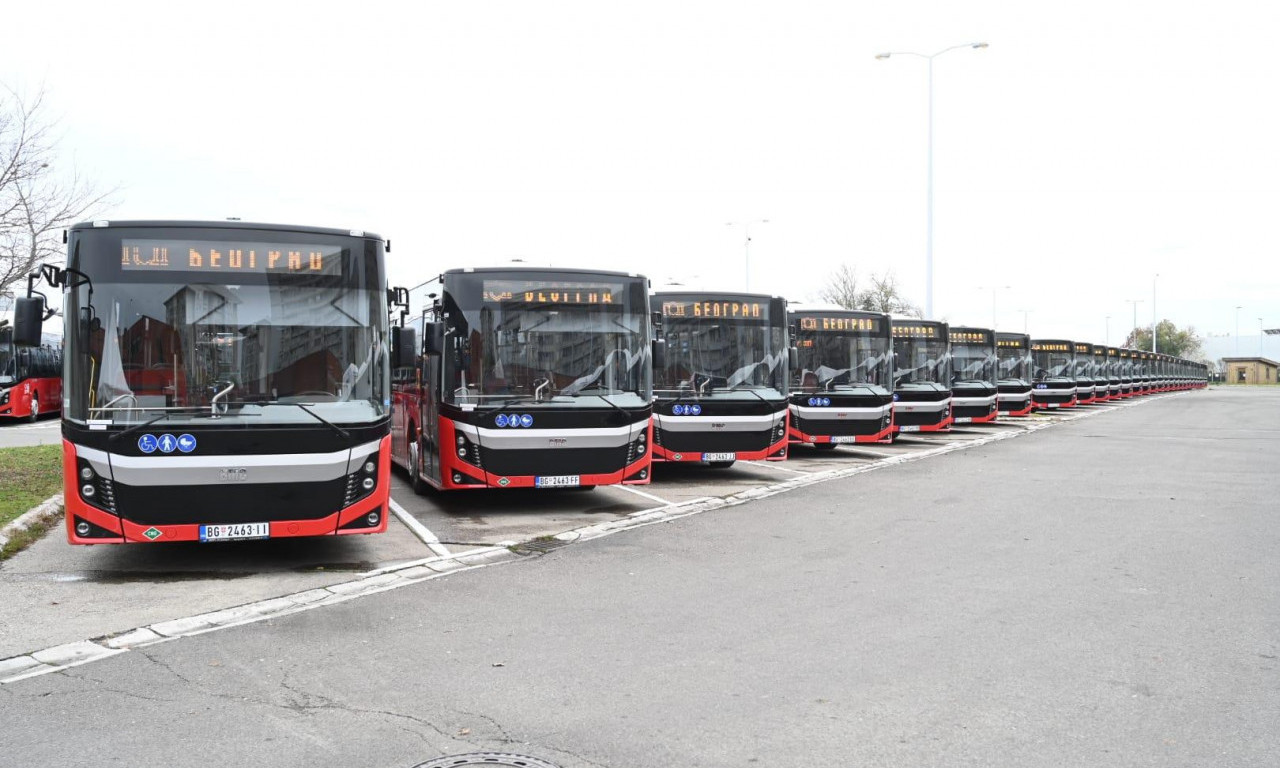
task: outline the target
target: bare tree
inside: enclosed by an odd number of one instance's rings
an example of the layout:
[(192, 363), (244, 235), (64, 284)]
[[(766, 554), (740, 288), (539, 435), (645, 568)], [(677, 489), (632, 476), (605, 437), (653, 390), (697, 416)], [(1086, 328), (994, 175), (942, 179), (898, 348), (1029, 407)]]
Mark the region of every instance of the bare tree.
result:
[(53, 170), (57, 155), (58, 137), (55, 132), (56, 123), (48, 116), (43, 89), (28, 99), (8, 86), (0, 85), (0, 294), (17, 289), (16, 285), (43, 263), (60, 261), (63, 255), (58, 231), (73, 222), (91, 217), (106, 205), (108, 197), (115, 191), (101, 192), (74, 169), (60, 173)]
[(921, 309), (904, 297), (892, 272), (886, 272), (881, 275), (873, 275), (871, 279), (871, 287), (859, 293), (857, 302), (858, 308), (910, 317), (922, 317)]
[(858, 289), (858, 281), (855, 268), (843, 263), (838, 269), (829, 276), (827, 284), (819, 294), (819, 298), (823, 301), (831, 303), (846, 309), (858, 309), (860, 293)]

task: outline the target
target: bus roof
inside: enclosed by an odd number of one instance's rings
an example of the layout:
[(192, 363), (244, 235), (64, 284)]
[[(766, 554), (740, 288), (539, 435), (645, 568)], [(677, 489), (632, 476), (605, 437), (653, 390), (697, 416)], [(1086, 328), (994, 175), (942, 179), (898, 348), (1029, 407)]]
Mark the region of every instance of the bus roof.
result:
[(81, 222), (71, 225), (69, 229), (74, 231), (110, 228), (203, 228), (214, 229), (288, 231), (309, 234), (317, 234), (358, 237), (386, 241), (381, 236), (364, 230), (327, 228), (297, 225), (276, 224), (230, 220), (203, 221), (195, 220), (96, 220), (88, 222)]

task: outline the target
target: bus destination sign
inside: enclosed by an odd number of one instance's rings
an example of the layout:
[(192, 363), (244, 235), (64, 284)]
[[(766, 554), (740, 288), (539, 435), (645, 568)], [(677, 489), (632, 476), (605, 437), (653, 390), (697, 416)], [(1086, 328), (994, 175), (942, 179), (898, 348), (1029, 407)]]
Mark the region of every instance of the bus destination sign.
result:
[(997, 341), (997, 346), (1004, 348), (1016, 348), (1020, 349), (1025, 348), (1026, 342), (1021, 339), (1001, 339)]
[(126, 271), (219, 273), (228, 275), (243, 274), (340, 275), (343, 250), (341, 245), (296, 244), (252, 242), (175, 241), (163, 240), (123, 240), (121, 246), (121, 269)]
[(759, 319), (768, 316), (767, 306), (764, 302), (754, 301), (696, 300), (692, 301), (662, 301), (662, 313), (664, 317), (727, 320), (740, 319)]
[(858, 317), (835, 315), (807, 315), (799, 317), (799, 326), (801, 330), (824, 332), (854, 332), (878, 334), (882, 332), (882, 319), (873, 317)]
[(1033, 351), (1058, 352), (1069, 352), (1073, 351), (1072, 345), (1067, 343), (1051, 343), (1035, 342), (1032, 346)]
[(482, 286), (483, 301), (501, 304), (576, 305), (623, 305), (625, 285), (620, 283), (572, 282), (521, 280), (484, 280)]
[(951, 344), (991, 344), (990, 334), (986, 332), (974, 331), (952, 331), (949, 335)]
[(935, 339), (940, 337), (938, 326), (930, 325), (895, 325), (892, 327), (893, 336), (901, 338), (912, 338)]

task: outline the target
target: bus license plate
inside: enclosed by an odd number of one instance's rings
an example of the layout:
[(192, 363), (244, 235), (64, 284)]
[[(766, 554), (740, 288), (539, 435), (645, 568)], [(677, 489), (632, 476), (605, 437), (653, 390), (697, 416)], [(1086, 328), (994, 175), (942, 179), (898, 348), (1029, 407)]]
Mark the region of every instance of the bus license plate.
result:
[(200, 541), (219, 541), (257, 539), (265, 539), (270, 537), (270, 523), (266, 522), (258, 523), (207, 525), (200, 525), (199, 530)]
[(920, 432), (920, 426), (916, 425), (905, 425), (899, 427), (899, 432)]
[(857, 443), (857, 436), (832, 436), (830, 442), (835, 444), (852, 443)]
[(571, 476), (535, 476), (535, 487), (577, 487), (581, 484), (579, 475), (573, 475)]
[(727, 452), (725, 453), (704, 453), (702, 456), (702, 462), (706, 463), (730, 461), (736, 461), (736, 454), (731, 452)]
[(972, 417), (957, 417), (954, 419), (954, 423), (968, 423), (972, 422)]
[(1058, 408), (1060, 404), (1056, 403), (1048, 403), (1047, 402), (1046, 407), (1052, 409)]

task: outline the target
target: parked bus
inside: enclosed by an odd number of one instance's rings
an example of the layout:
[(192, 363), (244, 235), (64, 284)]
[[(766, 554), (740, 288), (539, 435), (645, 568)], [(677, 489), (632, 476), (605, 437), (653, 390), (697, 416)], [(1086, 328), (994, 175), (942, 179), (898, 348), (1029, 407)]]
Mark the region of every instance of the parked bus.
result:
[(989, 329), (962, 327), (950, 327), (949, 332), (953, 372), (952, 383), (953, 423), (982, 423), (996, 420), (998, 413), (997, 357), (995, 332)]
[(13, 328), (0, 326), (0, 418), (24, 419), (34, 423), (41, 414), (57, 413), (61, 408), (62, 374), (62, 356), (60, 348), (47, 345), (29, 347), (14, 345)]
[(1132, 356), (1134, 376), (1135, 394), (1142, 395), (1147, 395), (1152, 393), (1149, 352), (1138, 350), (1132, 350)]
[(997, 332), (998, 382), (998, 411), (1001, 416), (1025, 417), (1030, 415), (1033, 409), (1032, 398), (1032, 358), (1030, 337), (1025, 334)]
[(1106, 346), (1094, 344), (1091, 348), (1095, 385), (1095, 396), (1098, 402), (1106, 402), (1118, 398), (1118, 379), (1113, 379), (1108, 359)]
[(654, 366), (653, 461), (696, 462), (723, 469), (738, 460), (784, 460), (787, 455), (789, 360), (786, 305), (785, 299), (757, 294), (692, 292), (655, 292), (650, 298), (656, 338), (664, 349), (662, 364)]
[[(100, 221), (75, 225), (69, 231), (67, 269), (45, 266), (46, 279), (64, 290), (63, 466), (67, 532), (71, 544), (230, 540), (381, 532), (385, 530), (389, 490), (389, 369), (385, 341), (388, 324), (383, 239), (358, 231), (225, 222)], [(29, 337), (33, 330), (15, 327), (15, 338)]]
[(870, 443), (891, 441), (893, 432), (893, 342), (890, 317), (886, 314), (837, 308), (826, 309), (801, 307), (789, 312), (789, 323), (799, 362), (792, 370), (789, 437), (791, 442), (807, 444), (822, 449), (830, 449), (841, 443)]
[(952, 422), (952, 367), (948, 325), (943, 322), (912, 319), (893, 319), (895, 380), (894, 395), (894, 433), (950, 431)]
[(640, 275), (604, 271), (515, 267), (450, 270), (413, 290), (409, 299), (415, 332), (406, 334), (422, 339), (417, 366), (398, 370), (392, 459), (407, 470), (415, 491), (496, 488), (590, 488), (605, 484), (648, 484), (651, 464), (652, 356), (648, 280)]
[(1065, 340), (1032, 340), (1031, 345), (1034, 370), (1034, 376), (1032, 396), (1035, 407), (1039, 409), (1058, 409), (1075, 407), (1077, 403), (1076, 384), (1074, 376), (1075, 366), (1074, 342)]
[(1097, 382), (1095, 378), (1095, 367), (1091, 344), (1083, 343), (1074, 343), (1074, 371), (1073, 375), (1075, 379), (1077, 404), (1081, 405), (1094, 404), (1097, 400), (1096, 394)]
[(1125, 371), (1125, 364), (1127, 360), (1122, 354), (1123, 350), (1115, 347), (1106, 347), (1106, 355), (1109, 385), (1113, 400), (1125, 399), (1131, 395), (1131, 384)]

